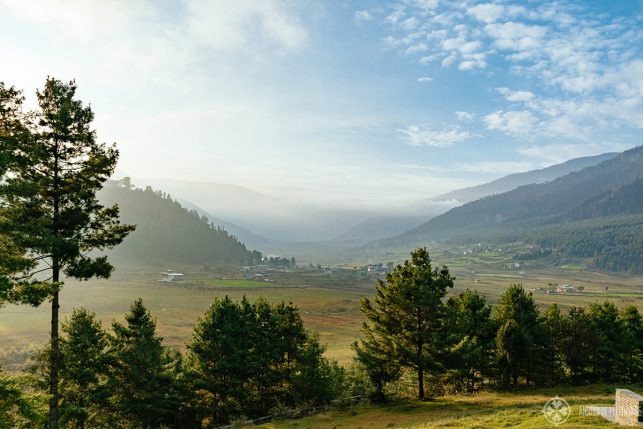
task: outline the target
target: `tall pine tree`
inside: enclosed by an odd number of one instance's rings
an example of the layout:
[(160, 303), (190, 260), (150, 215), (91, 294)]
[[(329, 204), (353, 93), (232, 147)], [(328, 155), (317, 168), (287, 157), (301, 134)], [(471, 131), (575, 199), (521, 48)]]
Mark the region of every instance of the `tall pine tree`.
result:
[[(21, 113), (21, 103), (15, 104), (21, 96), (3, 94), (3, 98), (13, 98), (15, 125), (3, 123), (0, 127), (17, 130), (13, 134), (4, 132), (0, 148), (0, 158), (4, 164), (0, 186), (0, 200), (3, 204), (0, 219), (0, 236), (7, 236), (26, 260), (22, 275), (13, 278), (12, 282), (24, 286), (30, 282), (37, 285), (48, 284), (51, 288), (51, 322), (50, 405), (49, 428), (56, 429), (58, 418), (59, 304), (59, 290), (63, 283), (62, 275), (84, 280), (94, 277), (109, 277), (113, 269), (104, 256), (91, 256), (90, 251), (114, 246), (120, 243), (134, 227), (118, 223), (118, 206), (105, 208), (98, 203), (96, 193), (113, 172), (118, 158), (118, 152), (115, 147), (97, 143), (95, 131), (91, 127), (94, 116), (92, 110), (75, 97), (76, 84), (48, 78), (42, 91), (37, 91), (38, 109), (27, 114)], [(11, 102), (4, 102), (4, 106), (12, 106)]]
[(411, 253), (411, 261), (405, 261), (403, 265), (398, 265), (393, 272), (387, 274), (386, 282), (378, 281), (374, 304), (367, 298), (362, 299), (361, 308), (374, 333), (383, 338), (382, 345), (391, 344), (392, 348), (387, 351), (389, 358), (417, 371), (418, 387), (418, 398), (425, 399), (424, 377), (427, 371), (441, 368), (443, 363), (439, 361), (438, 355), (443, 339), (441, 333), (445, 315), (445, 307), (442, 301), (446, 294), (448, 288), (452, 288), (454, 279), (446, 266), (433, 269), (429, 255), (425, 248), (419, 248)]

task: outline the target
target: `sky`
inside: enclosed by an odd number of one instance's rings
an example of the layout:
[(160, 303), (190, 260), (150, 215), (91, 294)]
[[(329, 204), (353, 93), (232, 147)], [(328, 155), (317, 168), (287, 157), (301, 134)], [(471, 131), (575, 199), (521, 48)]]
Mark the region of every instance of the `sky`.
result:
[(540, 168), (576, 157), (623, 150), (642, 144), (643, 128), (643, 0), (584, 1), (489, 1), (407, 0), (392, 1), (286, 0), (61, 0), (57, 1), (0, 0), (0, 80), (24, 90), (29, 101), (48, 76), (78, 82), (78, 96), (93, 107), (99, 141), (116, 142), (121, 154), (118, 170), (137, 179), (160, 178), (236, 184), (274, 195), (331, 204), (402, 204), (521, 171)]

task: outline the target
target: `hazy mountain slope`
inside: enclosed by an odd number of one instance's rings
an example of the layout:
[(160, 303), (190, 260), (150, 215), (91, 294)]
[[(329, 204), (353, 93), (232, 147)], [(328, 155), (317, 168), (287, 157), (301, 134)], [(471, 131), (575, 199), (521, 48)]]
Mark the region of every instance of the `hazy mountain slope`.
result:
[(188, 211), (179, 204), (161, 193), (148, 189), (144, 191), (139, 189), (133, 190), (121, 187), (107, 187), (99, 193), (99, 200), (106, 205), (119, 204), (122, 222), (137, 225), (137, 229), (120, 245), (110, 252), (114, 261), (132, 264), (167, 263), (208, 264), (216, 265), (233, 264), (243, 264), (257, 255), (247, 250), (244, 245), (225, 231), (212, 227), (207, 220), (195, 212)]
[(505, 193), (484, 198), (455, 208), (391, 240), (397, 243), (438, 238), (445, 238), (456, 235), (465, 235), (473, 231), (513, 225), (532, 225), (546, 222), (557, 215), (566, 213), (588, 200), (611, 190), (635, 181), (643, 176), (643, 146), (622, 153), (600, 164), (567, 175), (547, 183), (527, 185)]
[(204, 216), (213, 224), (218, 227), (225, 229), (227, 232), (236, 237), (247, 246), (254, 248), (265, 245), (269, 242), (266, 239), (245, 228), (218, 218), (210, 214), (198, 206), (188, 201), (179, 199), (180, 204), (187, 209), (196, 211), (199, 215)]
[(427, 221), (430, 216), (399, 216), (395, 217), (391, 216), (385, 217), (379, 216), (365, 219), (342, 234), (334, 239), (334, 241), (345, 242), (364, 242), (376, 240), (396, 235), (413, 228)]
[(307, 242), (325, 240), (338, 235), (371, 214), (359, 209), (332, 206), (316, 202), (302, 202), (283, 194), (269, 195), (257, 192), (242, 186), (218, 183), (191, 182), (165, 179), (138, 179), (134, 182), (139, 186), (147, 184), (170, 193), (173, 197), (192, 202), (217, 219), (225, 219), (250, 230), (272, 243), (297, 242)]
[(460, 189), (431, 198), (436, 201), (443, 201), (456, 200), (461, 203), (467, 203), (490, 195), (503, 193), (525, 185), (532, 184), (545, 183), (566, 175), (572, 172), (580, 171), (584, 168), (596, 165), (602, 162), (613, 158), (619, 154), (616, 153), (606, 153), (600, 155), (573, 159), (560, 164), (555, 165), (541, 169), (520, 173), (515, 173), (487, 183), (471, 187)]

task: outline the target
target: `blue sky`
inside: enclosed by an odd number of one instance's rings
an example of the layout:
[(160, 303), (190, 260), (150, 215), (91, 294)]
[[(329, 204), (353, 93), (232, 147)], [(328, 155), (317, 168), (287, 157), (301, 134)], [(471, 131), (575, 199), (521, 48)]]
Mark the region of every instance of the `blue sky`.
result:
[(466, 1), (426, 0), (374, 1), (217, 1), (197, 0), (57, 1), (0, 0), (0, 79), (33, 94), (48, 75), (77, 80), (80, 96), (94, 107), (99, 139), (118, 143), (122, 155), (119, 170), (138, 178), (166, 178), (233, 183), (270, 193), (337, 204), (403, 204), (450, 190), (581, 156), (621, 150), (641, 144), (643, 132), (643, 2), (634, 0), (594, 1)]

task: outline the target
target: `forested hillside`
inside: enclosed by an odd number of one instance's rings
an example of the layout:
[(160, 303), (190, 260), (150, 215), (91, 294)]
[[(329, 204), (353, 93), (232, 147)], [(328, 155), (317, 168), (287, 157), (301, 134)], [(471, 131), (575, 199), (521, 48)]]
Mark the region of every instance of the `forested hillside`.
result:
[(621, 186), (601, 194), (584, 202), (569, 212), (567, 218), (571, 220), (576, 220), (587, 219), (605, 216), (612, 216), (639, 213), (643, 213), (643, 176), (635, 181)]
[(125, 243), (112, 251), (110, 256), (117, 262), (126, 262), (135, 264), (162, 263), (211, 264), (211, 265), (244, 264), (262, 256), (257, 252), (251, 252), (238, 239), (222, 229), (213, 227), (207, 219), (201, 216), (195, 211), (188, 211), (166, 194), (150, 189), (129, 189), (125, 187), (110, 186), (103, 189), (99, 194), (100, 201), (106, 205), (119, 204), (122, 222), (138, 225), (136, 229)]
[(499, 243), (517, 241), (530, 242), (566, 255), (593, 258), (596, 267), (616, 271), (643, 272), (643, 215), (643, 145), (623, 153), (598, 165), (572, 173), (548, 183), (523, 186), (509, 192), (484, 198), (453, 209), (406, 233), (379, 244), (384, 246), (405, 244), (414, 245), (432, 240), (455, 240), (462, 242), (485, 239)]

